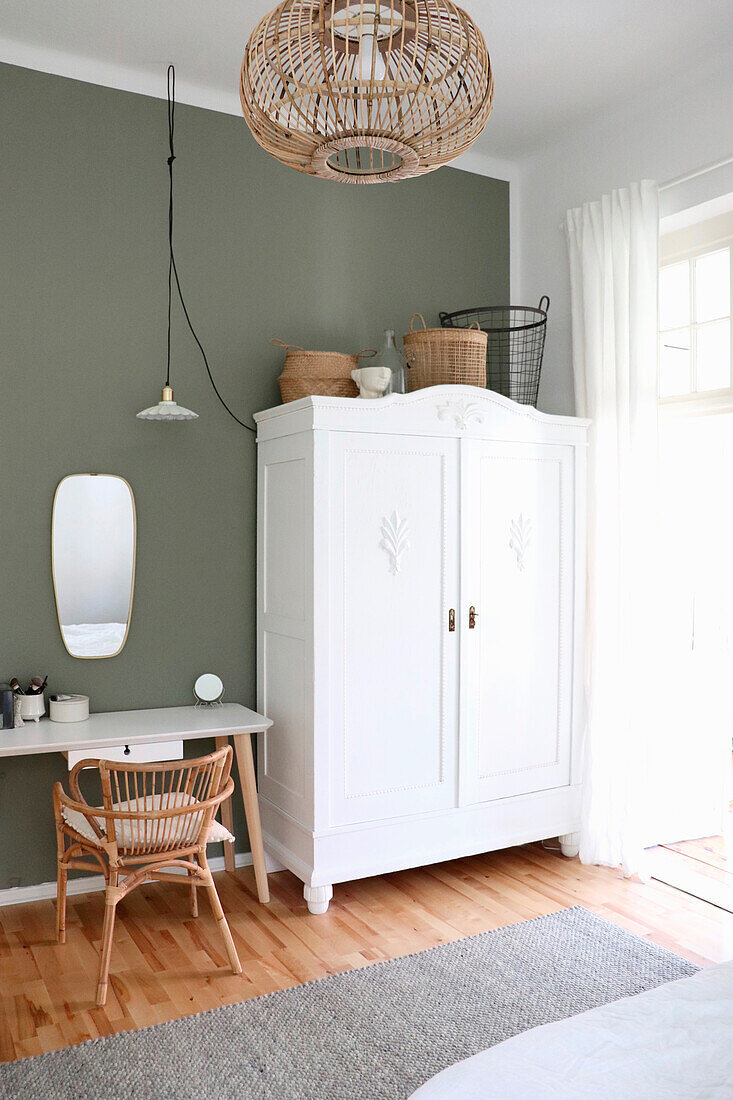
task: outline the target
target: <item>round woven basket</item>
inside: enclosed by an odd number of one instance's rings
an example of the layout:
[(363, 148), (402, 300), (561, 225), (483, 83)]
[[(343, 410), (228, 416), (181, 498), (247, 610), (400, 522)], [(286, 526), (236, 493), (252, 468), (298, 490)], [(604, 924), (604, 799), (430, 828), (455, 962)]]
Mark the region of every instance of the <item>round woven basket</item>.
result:
[[(487, 335), (477, 327), (462, 330), (441, 328), (428, 329), (421, 314), (415, 313), (410, 320), (410, 330), (403, 338), (406, 360), (410, 368), (408, 372), (409, 391), (444, 384), (462, 384), (486, 388), (487, 377), (486, 370)], [(422, 330), (413, 330), (414, 318), (419, 318), (423, 326)]]
[(335, 352), (306, 350), (298, 346), (286, 344), (274, 337), (270, 343), (286, 350), (284, 369), (278, 380), (283, 403), (314, 395), (323, 396), (358, 397), (359, 390), (351, 377), (351, 371), (358, 368), (360, 357), (376, 355), (374, 349), (365, 349), (356, 354), (348, 354)]

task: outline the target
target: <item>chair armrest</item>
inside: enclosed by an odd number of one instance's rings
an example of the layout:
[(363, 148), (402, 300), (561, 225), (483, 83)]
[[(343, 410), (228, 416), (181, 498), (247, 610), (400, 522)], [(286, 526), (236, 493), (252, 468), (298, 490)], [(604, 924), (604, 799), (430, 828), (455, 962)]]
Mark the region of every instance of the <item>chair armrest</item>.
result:
[(82, 805), (89, 806), (79, 787), (78, 777), (81, 771), (93, 769), (99, 771), (99, 759), (86, 758), (77, 762), (69, 773), (69, 788), (72, 798)]
[(97, 807), (89, 806), (84, 800), (78, 801), (68, 796), (60, 782), (56, 782), (53, 789), (54, 808), (57, 825), (66, 824), (63, 813), (64, 808), (78, 812), (87, 820), (97, 837), (101, 840), (107, 839), (97, 820), (100, 817), (105, 816), (104, 811)]
[(210, 808), (214, 809), (214, 817), (220, 804), (234, 793), (234, 781), (230, 778), (223, 788), (216, 794), (203, 801), (196, 800), (182, 805), (153, 810), (106, 809), (98, 806), (91, 806), (85, 800), (77, 801), (66, 794), (60, 782), (54, 785), (54, 800), (58, 799), (59, 806), (78, 811), (91, 821), (97, 818), (108, 820), (114, 819), (135, 821), (149, 819), (163, 816), (178, 817), (186, 814), (199, 813)]
[[(230, 777), (217, 793), (204, 800), (196, 800), (182, 805), (139, 810), (107, 808), (91, 806), (84, 800), (76, 800), (65, 793), (61, 784), (57, 782), (54, 787), (54, 808), (58, 827), (69, 823), (64, 821), (64, 808), (81, 814), (90, 825), (94, 833), (102, 843), (122, 845), (123, 849), (145, 847), (145, 842), (159, 836), (157, 831), (148, 836), (148, 825), (155, 829), (161, 828), (156, 823), (175, 821), (195, 815), (201, 815), (198, 836), (205, 841), (219, 807), (234, 792), (234, 782)], [(136, 822), (144, 823), (145, 827), (142, 837), (139, 829), (133, 827)], [(100, 826), (100, 820), (107, 825), (104, 831)], [(81, 760), (74, 770), (86, 764)], [(129, 826), (126, 833), (123, 824), (127, 822)], [(166, 835), (164, 825), (161, 840)]]

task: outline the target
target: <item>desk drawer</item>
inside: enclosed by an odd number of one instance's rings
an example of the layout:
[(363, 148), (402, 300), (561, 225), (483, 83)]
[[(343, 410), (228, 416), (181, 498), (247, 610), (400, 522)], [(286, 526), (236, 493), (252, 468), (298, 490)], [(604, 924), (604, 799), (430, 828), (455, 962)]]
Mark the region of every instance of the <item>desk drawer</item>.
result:
[(141, 743), (132, 745), (98, 746), (93, 750), (68, 750), (68, 766), (70, 771), (79, 760), (92, 758), (143, 764), (144, 763), (183, 759), (183, 739), (160, 742)]

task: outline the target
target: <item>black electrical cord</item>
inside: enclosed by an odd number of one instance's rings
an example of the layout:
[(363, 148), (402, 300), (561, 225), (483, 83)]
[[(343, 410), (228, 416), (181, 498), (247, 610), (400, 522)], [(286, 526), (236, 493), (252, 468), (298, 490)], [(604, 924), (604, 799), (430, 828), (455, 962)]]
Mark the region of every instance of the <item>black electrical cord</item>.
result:
[(219, 391), (214, 380), (205, 351), (197, 335), (190, 318), (182, 292), (173, 249), (173, 227), (174, 213), (173, 190), (173, 163), (175, 159), (174, 148), (175, 106), (175, 68), (172, 64), (168, 66), (167, 77), (168, 126), (169, 134), (169, 156), (167, 160), (169, 175), (169, 212), (168, 223), (169, 233), (168, 312), (167, 339), (167, 363), (166, 386), (170, 386), (172, 288), (174, 280), (182, 309), (191, 334), (201, 353), (208, 377), (219, 401), (232, 418), (246, 430), (255, 433), (256, 429), (242, 421), (230, 408)]

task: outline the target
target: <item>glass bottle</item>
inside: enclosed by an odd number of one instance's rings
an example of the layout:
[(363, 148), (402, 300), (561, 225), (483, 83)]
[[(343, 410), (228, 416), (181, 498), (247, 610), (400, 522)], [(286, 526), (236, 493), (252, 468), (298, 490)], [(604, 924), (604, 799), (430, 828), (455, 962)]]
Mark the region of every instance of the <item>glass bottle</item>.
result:
[(384, 339), (377, 356), (369, 365), (388, 367), (392, 373), (391, 382), (387, 393), (395, 393), (402, 394), (406, 392), (405, 368), (404, 357), (395, 344), (395, 331), (390, 329), (384, 331)]

